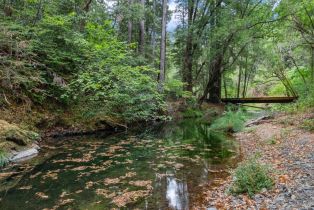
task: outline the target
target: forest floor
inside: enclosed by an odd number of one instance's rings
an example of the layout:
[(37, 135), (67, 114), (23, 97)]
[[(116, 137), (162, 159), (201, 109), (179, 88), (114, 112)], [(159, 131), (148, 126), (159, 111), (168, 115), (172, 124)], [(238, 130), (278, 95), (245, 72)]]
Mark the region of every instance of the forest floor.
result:
[(308, 113), (306, 114), (298, 114), (294, 115), (278, 114), (274, 118), (261, 121), (256, 125), (245, 129), (244, 131), (236, 134), (236, 138), (240, 142), (244, 158), (249, 158), (257, 154), (260, 156), (261, 163), (269, 165), (272, 169), (273, 176), (275, 183), (273, 189), (259, 193), (251, 198), (246, 195), (231, 195), (227, 193), (228, 189), (233, 181), (231, 175), (227, 180), (223, 180), (220, 186), (209, 188), (202, 195), (204, 198), (201, 204), (195, 205), (193, 209), (247, 209), (251, 208), (256, 209), (314, 209), (314, 132), (303, 129), (302, 127), (304, 120), (313, 120), (314, 113)]

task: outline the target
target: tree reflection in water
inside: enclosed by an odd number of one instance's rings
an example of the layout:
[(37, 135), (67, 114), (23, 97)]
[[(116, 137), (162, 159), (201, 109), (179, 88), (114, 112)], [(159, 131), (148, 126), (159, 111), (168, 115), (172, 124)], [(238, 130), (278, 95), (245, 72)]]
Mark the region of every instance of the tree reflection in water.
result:
[(169, 207), (170, 207), (177, 210), (184, 210), (189, 209), (188, 189), (188, 187), (186, 183), (185, 182), (181, 182), (175, 178), (173, 177), (167, 177), (167, 189), (166, 196), (169, 203)]

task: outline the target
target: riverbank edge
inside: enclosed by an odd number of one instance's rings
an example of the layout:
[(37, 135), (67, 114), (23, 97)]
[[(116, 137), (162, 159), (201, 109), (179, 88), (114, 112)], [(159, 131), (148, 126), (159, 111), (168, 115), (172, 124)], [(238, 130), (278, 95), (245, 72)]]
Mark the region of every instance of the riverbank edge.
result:
[(219, 186), (213, 188), (204, 186), (204, 191), (200, 193), (203, 198), (202, 203), (194, 203), (192, 209), (210, 209), (212, 210), (219, 209), (282, 209), (293, 208), (298, 209), (303, 208), (305, 209), (314, 207), (312, 199), (314, 195), (314, 183), (310, 180), (314, 180), (314, 157), (310, 154), (314, 154), (314, 132), (306, 130), (301, 126), (305, 120), (314, 118), (314, 112), (310, 111), (303, 113), (278, 113), (271, 117), (265, 119), (261, 119), (248, 127), (243, 131), (235, 134), (236, 140), (240, 143), (243, 156), (245, 161), (252, 157), (258, 155), (260, 163), (267, 165), (272, 168), (272, 174), (275, 184), (271, 190), (264, 190), (252, 197), (245, 194), (241, 195), (231, 195), (228, 191), (233, 182), (232, 171), (227, 179), (222, 181)]
[[(166, 120), (154, 119), (146, 121), (138, 121), (127, 125), (121, 122), (117, 119), (96, 117), (90, 120), (86, 120), (77, 113), (68, 112), (64, 110), (60, 113), (58, 111), (54, 112), (36, 107), (31, 111), (24, 110), (22, 107), (14, 106), (10, 109), (6, 110), (0, 110), (1, 119), (28, 131), (36, 132), (40, 137), (39, 139), (23, 147), (19, 147), (18, 151), (14, 150), (8, 151), (8, 159), (13, 162), (22, 162), (37, 156), (40, 152), (40, 147), (45, 141), (45, 139), (52, 138), (59, 138), (84, 135), (91, 135), (99, 133), (107, 135), (128, 131), (136, 130), (145, 127), (149, 127), (153, 125), (162, 123), (168, 121)], [(219, 104), (203, 103), (202, 106), (196, 109), (190, 106), (183, 100), (178, 100), (176, 101), (171, 101), (167, 102), (167, 109), (166, 113), (171, 119), (176, 120), (192, 117), (198, 117), (196, 116), (185, 116), (185, 112), (188, 110), (202, 110), (204, 115), (204, 120), (209, 122), (212, 118), (222, 114), (224, 110), (224, 104)]]

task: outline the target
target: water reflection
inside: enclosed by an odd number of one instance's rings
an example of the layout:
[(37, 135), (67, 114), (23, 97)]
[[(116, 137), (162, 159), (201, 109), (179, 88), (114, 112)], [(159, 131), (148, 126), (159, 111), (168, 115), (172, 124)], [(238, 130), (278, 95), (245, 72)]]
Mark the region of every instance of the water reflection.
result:
[[(223, 134), (210, 130), (208, 125), (190, 119), (177, 123), (169, 123), (157, 129), (151, 129), (138, 135), (137, 134), (117, 135), (108, 138), (92, 137), (70, 138), (64, 141), (53, 142), (53, 146), (57, 147), (55, 155), (25, 175), (18, 184), (7, 192), (0, 193), (0, 209), (9, 210), (21, 209), (26, 210), (62, 207), (64, 209), (109, 209), (125, 207), (129, 209), (168, 209), (185, 210), (193, 206), (194, 198), (199, 196), (200, 190), (199, 185), (208, 183), (218, 178), (223, 178), (222, 171), (226, 171), (229, 167), (233, 167), (238, 157), (238, 148), (234, 141)], [(38, 196), (43, 194), (49, 198)]]
[(172, 177), (167, 177), (167, 188), (166, 197), (169, 203), (169, 207), (170, 207), (176, 210), (185, 210), (189, 209), (188, 189), (187, 183), (178, 181), (176, 178)]

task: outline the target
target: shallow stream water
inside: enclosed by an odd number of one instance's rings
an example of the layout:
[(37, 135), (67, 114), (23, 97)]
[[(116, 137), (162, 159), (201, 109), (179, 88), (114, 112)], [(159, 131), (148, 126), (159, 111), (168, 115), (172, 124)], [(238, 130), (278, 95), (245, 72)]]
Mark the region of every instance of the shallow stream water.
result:
[(189, 119), (184, 121), (168, 123), (133, 134), (118, 134), (107, 137), (97, 136), (85, 136), (51, 140), (42, 151), (43, 154), (49, 154), (49, 158), (37, 165), (21, 177), (18, 184), (6, 191), (0, 192), (0, 209), (7, 210), (48, 209), (111, 209), (115, 208), (130, 209), (190, 209), (201, 197), (202, 185), (214, 185), (226, 177), (229, 169), (235, 167), (240, 157), (239, 147), (232, 137), (211, 130), (208, 124), (204, 124), (196, 120)]

